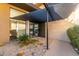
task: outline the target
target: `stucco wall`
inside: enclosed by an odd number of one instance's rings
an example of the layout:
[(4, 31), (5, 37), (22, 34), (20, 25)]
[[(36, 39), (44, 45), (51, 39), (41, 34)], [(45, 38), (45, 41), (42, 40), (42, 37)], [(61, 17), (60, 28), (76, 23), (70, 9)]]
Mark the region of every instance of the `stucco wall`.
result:
[(26, 13), (26, 11), (17, 7), (11, 5), (7, 3), (0, 3), (0, 45), (6, 44), (4, 43), (11, 41), (9, 40), (10, 34), (10, 24), (11, 26), (10, 21), (10, 8), (13, 8), (23, 12)]
[(48, 24), (49, 28), (48, 26), (49, 32), (48, 31), (49, 35), (48, 34), (49, 38), (50, 39), (55, 39), (67, 41), (69, 42), (70, 41), (67, 35), (66, 31), (68, 28), (73, 26), (73, 24), (69, 22), (68, 23), (65, 19), (63, 20), (55, 21), (49, 22), (49, 26)]
[[(57, 11), (58, 13), (59, 14), (64, 17), (64, 16), (67, 16), (68, 15), (68, 17), (66, 19), (63, 19), (59, 21), (52, 21), (52, 22), (49, 22), (49, 39), (58, 39), (58, 40), (64, 40), (64, 41), (68, 41), (69, 42), (69, 39), (68, 37), (66, 31), (70, 27), (74, 26), (74, 24), (76, 24), (79, 25), (79, 14), (78, 13), (79, 13), (79, 4), (78, 5), (73, 4), (73, 5), (71, 3), (70, 6), (65, 6), (65, 8), (63, 9), (64, 6), (62, 6), (60, 5), (57, 7), (55, 8), (55, 11)], [(73, 10), (72, 13), (71, 10)], [(70, 13), (69, 15), (67, 14)], [(74, 7), (76, 8), (74, 9)], [(69, 8), (68, 10), (67, 8)], [(71, 5), (72, 5), (72, 8)], [(74, 7), (73, 6), (74, 5)], [(68, 7), (66, 8), (66, 7)], [(75, 6), (76, 6), (76, 7)], [(61, 11), (62, 10), (62, 11)], [(69, 12), (70, 11), (70, 12)], [(70, 12), (71, 12), (71, 13)]]
[(0, 45), (2, 45), (4, 43), (9, 41), (9, 8), (8, 4), (0, 4)]

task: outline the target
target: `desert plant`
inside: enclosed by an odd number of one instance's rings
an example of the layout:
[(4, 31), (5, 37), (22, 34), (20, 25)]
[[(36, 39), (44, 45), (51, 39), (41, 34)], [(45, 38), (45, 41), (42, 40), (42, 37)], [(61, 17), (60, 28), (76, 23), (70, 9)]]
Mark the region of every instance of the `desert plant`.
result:
[(30, 36), (26, 34), (22, 34), (24, 35), (20, 35), (18, 38), (19, 41), (21, 42), (25, 42), (29, 40), (30, 38)]
[(24, 34), (22, 36), (21, 34), (18, 38), (18, 42), (19, 40), (20, 47), (26, 46), (30, 44), (36, 44), (34, 43), (38, 42), (38, 40), (31, 38), (31, 36)]

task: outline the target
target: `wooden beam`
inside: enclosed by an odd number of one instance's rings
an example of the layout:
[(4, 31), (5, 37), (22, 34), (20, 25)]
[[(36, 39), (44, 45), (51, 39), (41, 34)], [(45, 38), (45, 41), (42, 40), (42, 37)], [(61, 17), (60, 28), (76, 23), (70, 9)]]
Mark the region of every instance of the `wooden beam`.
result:
[(40, 9), (35, 6), (29, 3), (30, 4), (26, 3), (27, 4), (23, 3), (8, 3), (14, 6), (18, 7), (25, 10), (29, 12), (34, 11), (38, 9)]

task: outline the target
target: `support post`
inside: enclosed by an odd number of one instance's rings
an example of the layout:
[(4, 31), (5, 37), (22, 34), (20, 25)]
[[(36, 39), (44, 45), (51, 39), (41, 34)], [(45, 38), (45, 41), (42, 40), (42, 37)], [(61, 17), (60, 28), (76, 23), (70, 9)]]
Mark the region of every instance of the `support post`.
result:
[[(48, 17), (48, 13), (46, 13), (47, 20), (46, 21), (46, 49), (48, 50), (49, 49), (49, 45), (48, 34), (48, 19), (49, 21)], [(47, 5), (44, 3), (45, 8), (47, 8)]]
[(25, 28), (26, 31), (26, 34), (29, 35), (29, 20), (27, 20), (25, 26), (26, 30)]
[(47, 51), (49, 49), (49, 45), (48, 34), (48, 12), (47, 14), (47, 25), (46, 23), (47, 29), (47, 33), (46, 37), (47, 41)]

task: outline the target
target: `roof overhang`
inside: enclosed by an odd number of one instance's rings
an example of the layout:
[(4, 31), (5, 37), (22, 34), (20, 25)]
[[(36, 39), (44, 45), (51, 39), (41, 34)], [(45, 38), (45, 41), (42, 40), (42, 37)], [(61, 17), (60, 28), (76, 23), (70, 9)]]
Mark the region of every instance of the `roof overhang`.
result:
[(18, 7), (25, 10), (29, 12), (34, 11), (40, 9), (31, 3), (8, 3), (14, 6)]
[[(72, 12), (75, 8), (77, 4), (48, 4), (49, 6), (50, 11), (53, 17), (53, 19), (51, 18), (49, 14), (48, 15), (49, 21), (51, 21), (63, 19), (68, 17)], [(15, 19), (22, 20), (20, 19), (24, 20), (28, 20), (36, 22), (45, 22), (47, 19), (47, 13), (46, 9), (42, 9), (38, 10), (31, 12), (27, 14), (22, 15), (15, 17), (12, 18)]]

